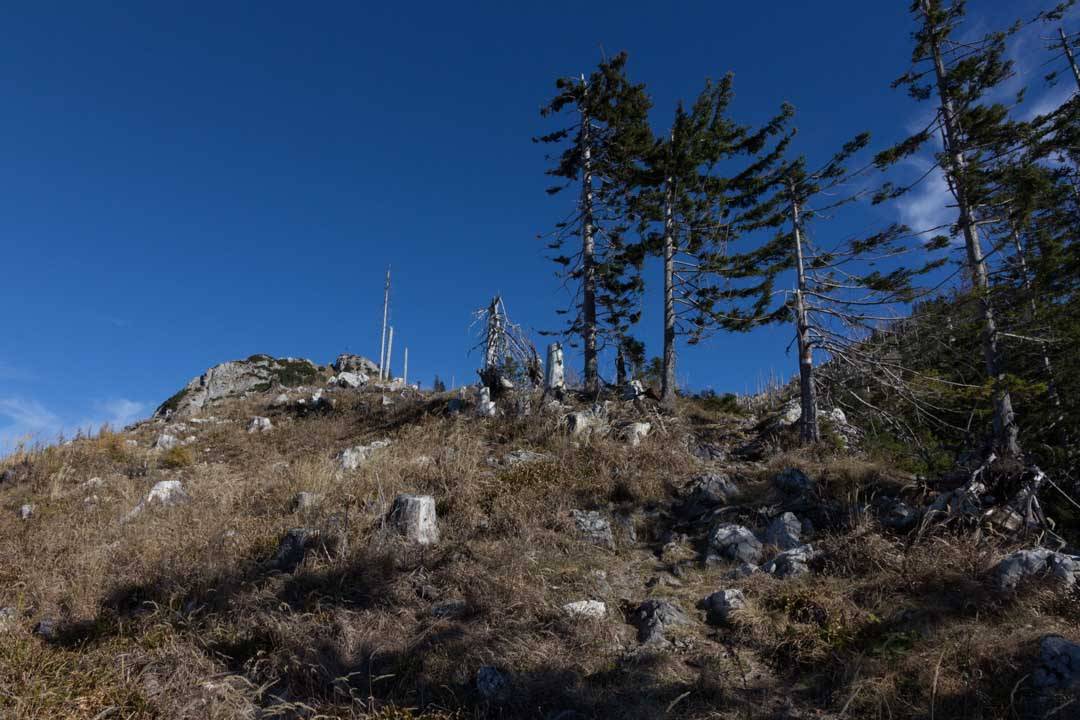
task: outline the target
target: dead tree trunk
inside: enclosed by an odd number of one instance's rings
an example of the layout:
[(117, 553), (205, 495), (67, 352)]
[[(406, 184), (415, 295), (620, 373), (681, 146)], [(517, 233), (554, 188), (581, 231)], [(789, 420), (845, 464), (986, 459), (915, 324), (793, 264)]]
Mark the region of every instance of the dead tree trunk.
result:
[(676, 333), (674, 283), (675, 233), (674, 222), (674, 196), (673, 177), (669, 174), (665, 181), (664, 203), (665, 207), (663, 252), (664, 294), (664, 319), (661, 398), (663, 405), (670, 408), (674, 406), (676, 398), (676, 369), (675, 339)]
[(582, 264), (583, 278), (582, 307), (584, 355), (584, 381), (586, 393), (594, 395), (599, 392), (599, 382), (597, 348), (596, 278), (595, 251), (591, 138), (591, 119), (587, 108), (588, 96), (588, 88), (582, 75), (585, 94), (582, 110), (583, 179), (582, 196)]
[(814, 443), (820, 441), (820, 432), (817, 417), (817, 401), (813, 375), (813, 350), (810, 334), (810, 326), (805, 297), (807, 287), (804, 264), (800, 226), (800, 207), (794, 186), (791, 186), (791, 204), (793, 235), (797, 275), (797, 288), (795, 294), (797, 340), (799, 359), (801, 415), (800, 420), (800, 436), (803, 443)]
[[(935, 29), (929, 35), (939, 97), (947, 162), (944, 168), (959, 209), (959, 225), (965, 242), (968, 264), (975, 292), (978, 297), (982, 319), (982, 342), (985, 369), (993, 384), (994, 406), (994, 444), (1001, 454), (1017, 458), (1021, 453), (1018, 438), (1019, 433), (1012, 405), (1011, 394), (1006, 385), (998, 327), (991, 301), (987, 265), (977, 229), (974, 211), (967, 193), (966, 180), (967, 160), (961, 147), (959, 122), (953, 102), (947, 90), (947, 78), (939, 40)], [(929, 23), (933, 17), (929, 0), (921, 0), (921, 8)]]

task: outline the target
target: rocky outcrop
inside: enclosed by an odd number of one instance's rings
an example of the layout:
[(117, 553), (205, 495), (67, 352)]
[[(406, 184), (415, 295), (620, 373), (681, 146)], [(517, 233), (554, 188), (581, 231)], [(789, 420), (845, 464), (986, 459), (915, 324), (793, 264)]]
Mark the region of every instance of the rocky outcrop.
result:
[(295, 387), (316, 383), (322, 374), (318, 366), (308, 360), (292, 358), (275, 358), (265, 355), (255, 355), (243, 360), (226, 362), (212, 367), (203, 374), (193, 379), (182, 389), (157, 408), (153, 417), (186, 416), (196, 413), (212, 403), (223, 398), (238, 396), (248, 392), (261, 392), (276, 386)]
[(773, 519), (766, 531), (765, 540), (768, 544), (774, 545), (783, 550), (791, 550), (801, 545), (801, 539), (802, 525), (798, 518), (791, 512), (786, 512)]
[(734, 611), (745, 608), (747, 603), (743, 591), (736, 589), (726, 589), (714, 593), (701, 600), (701, 607), (707, 611), (707, 621), (712, 624), (724, 624), (730, 622)]
[(365, 357), (353, 354), (343, 353), (338, 356), (332, 365), (333, 369), (340, 375), (342, 373), (351, 373), (360, 374), (368, 376), (379, 376), (379, 365)]
[(343, 470), (355, 470), (366, 461), (377, 451), (390, 445), (391, 441), (387, 439), (381, 439), (373, 442), (367, 445), (359, 445), (345, 450), (340, 454), (339, 459)]

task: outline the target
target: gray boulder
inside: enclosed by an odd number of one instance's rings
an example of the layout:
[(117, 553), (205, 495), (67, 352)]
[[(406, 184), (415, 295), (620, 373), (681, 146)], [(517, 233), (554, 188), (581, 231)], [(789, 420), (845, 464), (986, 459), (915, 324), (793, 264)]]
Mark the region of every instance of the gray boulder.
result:
[(762, 571), (779, 578), (790, 578), (799, 577), (810, 573), (809, 563), (815, 555), (815, 551), (811, 545), (804, 545), (782, 552), (762, 567)]
[(590, 543), (612, 549), (616, 546), (610, 522), (595, 511), (572, 510), (571, 515), (574, 520), (578, 533)]
[(410, 542), (420, 545), (428, 545), (437, 543), (439, 539), (435, 501), (432, 496), (404, 494), (396, 497), (393, 503), (389, 518), (391, 525)]
[(711, 473), (695, 477), (687, 487), (687, 494), (679, 510), (680, 514), (687, 517), (696, 517), (728, 502), (738, 493), (738, 489), (727, 475)]
[(713, 527), (708, 536), (708, 546), (710, 555), (730, 560), (755, 564), (759, 563), (762, 557), (762, 544), (749, 529), (743, 526), (731, 523), (719, 523)]
[(168, 508), (188, 502), (190, 498), (179, 480), (162, 480), (153, 485), (145, 499), (141, 501), (122, 519), (126, 522), (134, 518), (149, 507), (157, 506)]
[(266, 355), (254, 355), (244, 360), (232, 361), (216, 365), (192, 380), (182, 389), (162, 404), (154, 413), (154, 417), (187, 416), (222, 398), (240, 396), (247, 392), (267, 390), (276, 385), (291, 387), (314, 384), (320, 374), (319, 368), (309, 360), (290, 358), (277, 359)]
[(774, 476), (773, 481), (774, 485), (780, 490), (785, 493), (792, 494), (801, 494), (806, 493), (814, 489), (815, 484), (807, 475), (797, 468), (788, 468)]
[(802, 525), (798, 518), (792, 512), (786, 512), (773, 519), (766, 530), (765, 539), (766, 543), (777, 546), (782, 550), (790, 550), (802, 545), (801, 539)]
[(365, 373), (344, 371), (331, 378), (332, 384), (344, 388), (356, 389), (365, 386), (369, 381), (369, 376)]
[(1032, 675), (1032, 680), (1035, 687), (1041, 689), (1068, 689), (1080, 686), (1080, 645), (1059, 635), (1047, 635), (1040, 639), (1039, 665)]
[(686, 625), (691, 621), (681, 607), (672, 600), (654, 599), (646, 600), (635, 609), (631, 617), (631, 623), (638, 629), (638, 641), (644, 644), (655, 646), (664, 646), (670, 644), (665, 635), (667, 628)]
[(28, 503), (20, 506), (18, 513), (20, 520), (29, 520), (33, 516), (35, 509), (35, 505)]
[(730, 621), (732, 612), (746, 607), (747, 602), (742, 591), (737, 589), (728, 589), (713, 593), (702, 600), (701, 605), (707, 612), (707, 621), (713, 624), (723, 624)]
[(1074, 557), (1042, 548), (1035, 548), (1017, 551), (1005, 557), (998, 563), (993, 572), (993, 582), (998, 591), (1009, 591), (1017, 589), (1024, 582), (1032, 578), (1053, 577), (1060, 581), (1064, 587), (1071, 588), (1076, 583), (1076, 573), (1080, 568)]

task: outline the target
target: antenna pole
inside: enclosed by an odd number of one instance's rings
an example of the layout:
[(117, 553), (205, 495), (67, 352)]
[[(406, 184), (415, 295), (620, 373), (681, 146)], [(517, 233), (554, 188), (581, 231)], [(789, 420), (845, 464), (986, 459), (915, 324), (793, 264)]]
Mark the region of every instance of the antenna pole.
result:
[(387, 347), (387, 332), (388, 312), (390, 292), (390, 269), (388, 266), (386, 277), (384, 295), (384, 308), (382, 324), (382, 329), (380, 345), (379, 376), (380, 380), (386, 379), (385, 367), (389, 362)]

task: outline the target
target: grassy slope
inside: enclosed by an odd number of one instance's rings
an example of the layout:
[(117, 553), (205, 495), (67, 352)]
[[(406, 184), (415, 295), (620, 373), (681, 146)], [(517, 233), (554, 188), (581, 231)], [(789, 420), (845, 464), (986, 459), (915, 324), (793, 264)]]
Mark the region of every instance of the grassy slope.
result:
[[(746, 423), (688, 405), (679, 418), (664, 418), (638, 449), (608, 438), (577, 444), (560, 432), (558, 416), (489, 420), (447, 416), (445, 398), (431, 397), (382, 406), (378, 393), (340, 393), (336, 411), (299, 418), (266, 410), (269, 396), (219, 405), (212, 412), (227, 423), (188, 427), (197, 442), (168, 454), (149, 450), (161, 424), (14, 456), (3, 462), (16, 476), (0, 488), (0, 606), (16, 606), (19, 616), (0, 638), (0, 717), (249, 718), (270, 707), (281, 717), (470, 717), (727, 718), (790, 717), (1021, 717), (1030, 712), (1025, 682), (1038, 636), (1051, 632), (1080, 637), (1077, 603), (1042, 588), (1014, 598), (997, 598), (986, 588), (987, 570), (1009, 548), (970, 536), (929, 536), (916, 545), (885, 533), (856, 508), (876, 490), (903, 480), (864, 460), (824, 455), (778, 454), (764, 463), (706, 467), (685, 450), (692, 434), (730, 444), (742, 436)], [(730, 516), (752, 525), (779, 501), (768, 479), (774, 470), (799, 465), (820, 480), (822, 499), (834, 509), (812, 540), (823, 556), (809, 578), (781, 581), (762, 575), (727, 581), (727, 568), (700, 564), (701, 527), (672, 527), (671, 502), (691, 477), (710, 468), (735, 474), (742, 491)], [(344, 557), (310, 556), (296, 574), (273, 573), (265, 565), (285, 529), (305, 525), (320, 527), (330, 514), (345, 514), (349, 544)], [(398, 492), (430, 493), (437, 498), (443, 542), (427, 550), (405, 547), (384, 526), (385, 511)], [(643, 652), (625, 615), (642, 599), (658, 596), (677, 599), (693, 618), (670, 652)], [(618, 550), (587, 545), (575, 535), (570, 509), (594, 508), (625, 516), (638, 541), (617, 523)], [(711, 627), (694, 605), (717, 588), (743, 587), (751, 603), (730, 627)], [(156, 481), (181, 478), (192, 502), (119, 522)], [(395, 442), (356, 471), (341, 474), (333, 458), (343, 448), (383, 437)], [(485, 700), (474, 690), (475, 673), (484, 664), (510, 672), (514, 686), (504, 698)], [(603, 621), (569, 621), (558, 608), (583, 598), (604, 600), (609, 612)], [(550, 460), (506, 467), (497, 460), (518, 447), (546, 452)], [(304, 517), (292, 510), (292, 498), (301, 489), (323, 495), (321, 508)], [(47, 643), (30, 631), (42, 617), (63, 620), (61, 638)], [(276, 426), (271, 433), (248, 435), (245, 423), (254, 414), (270, 414)], [(436, 618), (431, 608), (452, 600), (465, 603), (462, 615)], [(33, 519), (21, 522), (14, 511), (25, 501), (37, 505)], [(97, 489), (81, 485), (94, 476), (104, 481)]]

